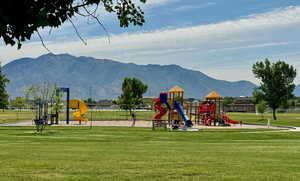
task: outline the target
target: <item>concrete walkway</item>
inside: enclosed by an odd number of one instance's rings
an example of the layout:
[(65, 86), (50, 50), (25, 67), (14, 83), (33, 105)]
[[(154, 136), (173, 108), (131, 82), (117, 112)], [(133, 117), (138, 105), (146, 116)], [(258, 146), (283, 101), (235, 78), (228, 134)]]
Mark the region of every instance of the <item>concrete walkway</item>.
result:
[[(287, 131), (300, 132), (300, 127), (290, 127), (276, 126), (272, 126), (253, 124), (241, 124), (243, 125), (237, 124), (239, 125), (234, 125), (223, 127), (225, 126), (209, 126), (199, 125), (193, 126), (193, 128), (204, 129), (202, 128), (208, 129), (206, 128), (215, 129), (269, 129), (267, 128), (274, 129), (286, 129), (280, 131)], [(132, 121), (95, 121), (84, 123), (80, 125), (78, 121), (71, 121), (69, 125), (67, 125), (65, 121), (61, 121), (59, 125), (52, 125), (55, 126), (104, 126), (114, 127), (112, 126), (119, 127), (131, 127), (132, 123)], [(35, 126), (32, 121), (23, 121), (25, 122), (12, 123), (0, 124), (0, 126)], [(150, 121), (136, 121), (135, 127), (152, 127), (152, 122)]]

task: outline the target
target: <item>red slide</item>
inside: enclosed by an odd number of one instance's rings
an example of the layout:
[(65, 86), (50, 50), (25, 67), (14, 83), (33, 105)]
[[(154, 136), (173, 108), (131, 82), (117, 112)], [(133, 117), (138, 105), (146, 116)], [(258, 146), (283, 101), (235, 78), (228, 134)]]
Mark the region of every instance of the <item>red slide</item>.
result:
[(224, 121), (231, 124), (240, 124), (240, 122), (230, 119), (228, 116), (224, 115), (223, 118)]
[(160, 112), (156, 115), (155, 115), (154, 119), (156, 120), (160, 120), (167, 112), (167, 109), (166, 109), (161, 106), (160, 98), (157, 98), (155, 104), (154, 103), (154, 108)]

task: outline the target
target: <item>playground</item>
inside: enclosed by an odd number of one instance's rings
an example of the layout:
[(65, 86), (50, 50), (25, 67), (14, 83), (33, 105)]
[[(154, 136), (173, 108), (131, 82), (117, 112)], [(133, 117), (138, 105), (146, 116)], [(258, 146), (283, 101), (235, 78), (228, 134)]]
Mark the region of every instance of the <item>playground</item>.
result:
[[(259, 129), (263, 128), (282, 129), (292, 129), (292, 127), (300, 127), (299, 121), (300, 117), (297, 113), (291, 114), (279, 113), (279, 120), (269, 122), (271, 115), (266, 113), (265, 119), (261, 119), (260, 115), (253, 113), (226, 113), (224, 110), (223, 97), (216, 92), (212, 91), (200, 101), (194, 102), (185, 101), (184, 94), (185, 90), (179, 86), (175, 86), (166, 92), (161, 92), (154, 102), (152, 110), (135, 110), (136, 127), (152, 127), (152, 131), (158, 128), (163, 128), (170, 131), (174, 130), (185, 131), (198, 131), (205, 128), (238, 129)], [(132, 127), (132, 118), (127, 110), (101, 110), (95, 109), (81, 100), (75, 99), (70, 99), (70, 90), (67, 88), (60, 88), (54, 91), (57, 95), (57, 90), (66, 93), (66, 103), (64, 107), (65, 111), (59, 113), (53, 109), (54, 105), (53, 101), (44, 102), (40, 99), (36, 104), (35, 110), (19, 111), (6, 111), (1, 113), (1, 118), (0, 122), (1, 126), (79, 126), (107, 126), (128, 127)]]

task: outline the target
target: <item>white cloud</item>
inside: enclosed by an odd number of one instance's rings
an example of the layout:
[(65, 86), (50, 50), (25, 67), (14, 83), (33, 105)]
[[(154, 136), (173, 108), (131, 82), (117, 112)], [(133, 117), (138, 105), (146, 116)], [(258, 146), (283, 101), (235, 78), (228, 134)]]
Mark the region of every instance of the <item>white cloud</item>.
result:
[(244, 49), (259, 48), (270, 47), (283, 46), (287, 45), (300, 44), (300, 41), (291, 41), (289, 42), (279, 42), (263, 43), (255, 44), (243, 46), (240, 46), (227, 48), (211, 49), (209, 52), (211, 53), (225, 51), (234, 51)]
[[(173, 3), (178, 1), (180, 0), (147, 0), (146, 2), (146, 6), (156, 6), (165, 5), (171, 3)], [(138, 1), (140, 0), (135, 0)]]
[[(245, 70), (252, 63), (255, 55), (245, 55), (237, 52), (252, 49), (264, 49), (270, 47), (298, 46), (300, 41), (297, 35), (293, 37), (284, 31), (290, 28), (299, 28), (300, 18), (300, 7), (289, 7), (282, 9), (277, 9), (267, 13), (251, 15), (240, 19), (216, 23), (183, 28), (158, 30), (156, 31), (114, 35), (111, 38), (111, 43), (108, 45), (106, 37), (99, 37), (88, 39), (88, 46), (84, 46), (80, 41), (60, 42), (56, 42), (46, 43), (49, 49), (56, 53), (69, 53), (77, 55), (86, 55), (101, 58), (110, 58), (127, 62), (133, 62), (142, 64), (149, 63), (154, 63), (167, 64), (176, 63), (188, 67), (203, 70), (200, 68), (208, 65), (205, 69), (205, 71), (213, 70), (214, 68), (221, 69), (225, 61), (228, 66), (240, 64)], [(43, 53), (47, 53), (40, 43), (27, 43), (19, 52), (14, 48), (0, 46), (1, 58), (4, 62), (13, 59), (26, 56), (35, 57)], [(247, 78), (245, 77), (237, 77), (236, 73), (241, 70), (232, 71), (231, 75), (226, 74), (231, 80)], [(160, 4), (172, 1), (164, 0), (152, 1), (152, 3)], [(241, 58), (249, 62), (239, 62)], [(260, 55), (257, 51), (257, 56), (267, 56), (267, 54)], [(210, 73), (214, 76), (218, 73)], [(247, 74), (248, 78), (252, 75)]]
[(172, 10), (176, 12), (183, 11), (187, 11), (193, 9), (201, 9), (206, 8), (210, 6), (212, 6), (216, 4), (215, 2), (209, 2), (205, 3), (197, 5), (186, 5), (180, 6)]

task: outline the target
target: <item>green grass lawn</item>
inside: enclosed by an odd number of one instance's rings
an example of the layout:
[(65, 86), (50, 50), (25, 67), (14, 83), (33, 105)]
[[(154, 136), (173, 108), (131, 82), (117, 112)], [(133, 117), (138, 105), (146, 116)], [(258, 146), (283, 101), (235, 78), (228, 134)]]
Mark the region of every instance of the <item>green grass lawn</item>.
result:
[(138, 181), (149, 180), (226, 180), (230, 181), (235, 180), (269, 180), (273, 181), (280, 180), (300, 180), (300, 133), (291, 132), (285, 133), (263, 132), (253, 133), (253, 130), (205, 130), (198, 132), (172, 132), (154, 131), (144, 128), (122, 128), (98, 127), (91, 130), (84, 127), (47, 127), (46, 132), (42, 134), (34, 134), (32, 128), (26, 127), (0, 127), (0, 180), (11, 181), (15, 180), (58, 181), (124, 180), (134, 180)]
[(270, 113), (265, 113), (263, 119), (262, 119), (261, 115), (257, 115), (254, 113), (228, 113), (229, 117), (233, 119), (239, 121), (262, 124), (267, 124), (267, 119), (270, 119), (271, 123), (271, 125), (279, 125), (292, 126), (296, 126), (300, 127), (300, 113), (277, 113), (277, 120), (272, 120), (272, 114)]
[[(32, 111), (27, 111), (5, 110), (4, 112), (0, 110), (0, 124), (4, 123), (8, 123), (26, 121), (31, 120), (35, 117), (35, 113)], [(91, 120), (129, 120), (131, 119), (130, 115), (128, 111), (89, 111), (85, 116)], [(139, 120), (152, 120), (155, 113), (154, 111), (137, 111), (136, 114), (136, 118)], [(60, 120), (65, 120), (65, 113), (61, 113), (60, 116)], [(70, 111), (70, 119), (73, 119), (73, 112), (75, 111)]]
[(6, 123), (19, 122), (31, 120), (34, 118), (34, 112), (32, 111), (16, 111), (7, 110), (3, 111), (0, 111), (0, 124)]

